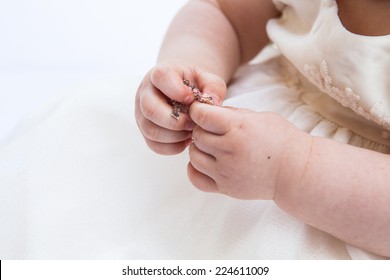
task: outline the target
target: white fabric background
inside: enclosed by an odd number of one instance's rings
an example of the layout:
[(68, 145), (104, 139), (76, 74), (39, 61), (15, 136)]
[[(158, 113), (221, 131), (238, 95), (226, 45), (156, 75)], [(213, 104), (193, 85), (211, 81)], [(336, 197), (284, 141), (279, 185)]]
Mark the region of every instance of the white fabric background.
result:
[(141, 1), (115, 0), (0, 0), (0, 140), (8, 134), (20, 119), (30, 112), (36, 110), (43, 104), (69, 89), (82, 84), (121, 77), (129, 77), (129, 79), (141, 79), (143, 74), (154, 65), (158, 50), (165, 31), (173, 16), (187, 0), (171, 0), (167, 1), (145, 0)]

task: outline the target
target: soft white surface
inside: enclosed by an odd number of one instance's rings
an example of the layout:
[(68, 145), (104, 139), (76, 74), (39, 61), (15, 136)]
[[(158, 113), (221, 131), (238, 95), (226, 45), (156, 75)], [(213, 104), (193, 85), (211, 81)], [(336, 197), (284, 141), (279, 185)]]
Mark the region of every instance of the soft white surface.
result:
[(5, 0), (0, 2), (0, 140), (29, 112), (34, 111), (49, 99), (53, 99), (60, 93), (79, 84), (127, 76), (131, 79), (139, 79), (154, 63), (164, 33), (173, 16), (187, 0), (172, 0), (166, 1), (146, 0), (140, 1), (118, 0)]

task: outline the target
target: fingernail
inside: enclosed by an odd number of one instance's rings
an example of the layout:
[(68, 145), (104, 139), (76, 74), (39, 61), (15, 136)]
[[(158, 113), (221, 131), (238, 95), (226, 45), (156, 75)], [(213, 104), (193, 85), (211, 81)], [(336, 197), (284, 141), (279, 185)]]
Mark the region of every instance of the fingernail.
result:
[(189, 104), (193, 102), (194, 98), (194, 97), (190, 95), (191, 96), (187, 96), (184, 101), (183, 103), (185, 104)]
[(195, 125), (196, 124), (192, 121), (190, 121), (186, 123), (186, 130), (192, 131)]
[(213, 100), (215, 106), (221, 106), (221, 101), (218, 97), (214, 95), (209, 95), (212, 96)]
[(218, 106), (222, 105), (221, 104), (221, 102), (218, 96), (208, 93), (204, 93), (206, 94), (212, 98), (213, 105)]
[(188, 138), (185, 143), (186, 148), (187, 147), (191, 146), (193, 142), (192, 137), (190, 138)]

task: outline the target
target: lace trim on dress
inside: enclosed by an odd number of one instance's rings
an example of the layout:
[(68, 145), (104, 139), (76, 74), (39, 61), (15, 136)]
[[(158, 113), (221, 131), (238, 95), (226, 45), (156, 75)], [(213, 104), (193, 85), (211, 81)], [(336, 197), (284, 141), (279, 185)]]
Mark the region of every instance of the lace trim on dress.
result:
[(369, 110), (363, 107), (360, 103), (360, 96), (354, 92), (352, 88), (346, 87), (343, 89), (337, 87), (333, 85), (333, 82), (328, 70), (328, 66), (325, 60), (322, 60), (319, 68), (313, 65), (305, 64), (304, 67), (304, 71), (307, 78), (322, 91), (329, 95), (344, 106), (352, 109), (356, 113), (380, 125), (386, 129), (386, 130), (390, 130), (390, 118), (384, 116), (383, 104), (384, 103), (380, 101), (371, 106)]

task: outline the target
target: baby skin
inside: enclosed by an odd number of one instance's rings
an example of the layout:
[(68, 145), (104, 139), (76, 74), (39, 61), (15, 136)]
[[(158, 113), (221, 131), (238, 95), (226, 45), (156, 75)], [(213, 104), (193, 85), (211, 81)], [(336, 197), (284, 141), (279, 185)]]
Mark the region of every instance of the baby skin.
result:
[[(221, 106), (226, 94), (226, 85), (239, 65), (253, 58), (268, 42), (265, 27), (268, 20), (279, 15), (271, 0), (224, 1), (210, 0), (195, 0), (189, 2), (176, 16), (165, 37), (156, 66), (146, 74), (137, 92), (135, 113), (138, 125), (149, 147), (157, 153), (169, 155), (178, 154), (189, 146), (188, 177), (195, 187), (207, 192), (216, 192), (240, 199), (274, 200), (277, 205), (287, 213), (308, 224), (335, 236), (348, 243), (380, 255), (390, 257), (390, 171), (390, 156), (376, 152), (309, 135), (296, 127), (279, 115), (269, 112), (255, 112), (248, 110)], [(197, 85), (201, 92), (207, 93), (213, 98), (214, 106), (194, 101), (194, 96), (190, 88), (183, 83), (184, 78)], [(189, 106), (189, 112), (180, 114), (180, 118), (172, 118), (171, 99)], [(347, 21), (350, 27), (354, 28), (352, 15)], [(367, 5), (367, 1), (361, 0), (353, 2)], [(349, 7), (343, 4), (344, 11)]]

